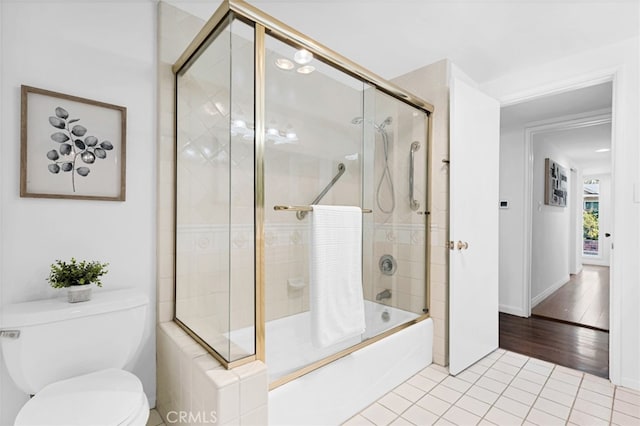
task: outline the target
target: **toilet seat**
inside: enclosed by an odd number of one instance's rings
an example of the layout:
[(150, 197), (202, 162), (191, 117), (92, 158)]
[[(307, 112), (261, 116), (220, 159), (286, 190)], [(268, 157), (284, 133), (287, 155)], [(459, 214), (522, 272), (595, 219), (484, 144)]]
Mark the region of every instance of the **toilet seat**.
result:
[(38, 425), (55, 426), (96, 426), (145, 425), (149, 414), (149, 406), (140, 381), (135, 375), (126, 371), (117, 369), (107, 369), (53, 383), (45, 387), (26, 403), (17, 415), (15, 422), (16, 426)]

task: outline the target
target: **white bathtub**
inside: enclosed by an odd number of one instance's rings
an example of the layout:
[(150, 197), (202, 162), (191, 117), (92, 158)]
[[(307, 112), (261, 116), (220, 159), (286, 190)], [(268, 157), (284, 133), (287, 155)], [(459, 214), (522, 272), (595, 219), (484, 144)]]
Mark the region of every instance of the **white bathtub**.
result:
[[(433, 325), (431, 319), (426, 319), (273, 390), (269, 394), (269, 425), (338, 425), (431, 363), (432, 359)], [(359, 338), (319, 351), (311, 345), (309, 330), (309, 312), (267, 322), (267, 367), (272, 380), (323, 357), (360, 342)], [(417, 315), (367, 301), (365, 308), (367, 317), (367, 330), (362, 337), (367, 338), (417, 317)], [(383, 322), (382, 313), (386, 309), (392, 319)]]
[[(266, 363), (268, 367), (270, 382), (299, 369), (381, 333), (398, 325), (405, 323), (418, 317), (416, 314), (373, 302), (365, 301), (365, 319), (366, 329), (362, 335), (325, 348), (317, 348), (312, 344), (310, 326), (311, 328), (310, 311), (267, 322), (266, 327)], [(384, 311), (388, 314), (386, 322), (382, 317)], [(238, 336), (233, 332), (234, 341), (238, 341)], [(251, 338), (251, 334), (247, 334), (246, 338)]]

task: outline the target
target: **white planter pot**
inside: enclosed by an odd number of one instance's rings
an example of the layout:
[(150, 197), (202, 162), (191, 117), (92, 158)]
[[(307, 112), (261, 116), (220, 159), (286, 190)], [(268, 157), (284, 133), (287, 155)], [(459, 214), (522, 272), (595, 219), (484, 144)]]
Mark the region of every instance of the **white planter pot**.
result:
[(87, 301), (91, 299), (92, 287), (93, 287), (92, 283), (87, 285), (79, 285), (67, 287), (67, 292), (68, 302), (71, 303), (82, 302)]

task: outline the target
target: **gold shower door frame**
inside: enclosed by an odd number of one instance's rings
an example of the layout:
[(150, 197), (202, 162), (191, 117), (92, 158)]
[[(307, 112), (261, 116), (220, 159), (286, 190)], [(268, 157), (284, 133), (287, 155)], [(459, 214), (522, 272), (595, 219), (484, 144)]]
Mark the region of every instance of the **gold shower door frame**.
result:
[[(265, 39), (267, 34), (294, 47), (307, 49), (319, 60), (361, 81), (369, 84), (378, 90), (421, 111), (426, 114), (426, 144), (427, 166), (426, 175), (428, 181), (430, 169), (428, 165), (431, 155), (432, 114), (435, 109), (432, 105), (398, 87), (256, 8), (241, 0), (224, 0), (172, 67), (176, 79), (181, 70), (197, 58), (199, 54), (217, 34), (224, 25), (234, 19), (238, 19), (254, 27), (255, 34), (254, 47), (254, 62), (255, 72), (254, 89), (255, 139), (254, 143), (255, 161), (255, 185), (254, 189), (255, 211), (255, 354), (230, 362), (204, 341), (174, 316), (174, 321), (205, 348), (226, 368), (230, 369), (255, 360), (265, 361), (265, 294), (264, 229), (265, 207), (264, 203), (265, 101), (265, 60), (266, 56)], [(270, 389), (275, 388), (408, 327), (429, 317), (428, 308), (425, 313), (414, 319), (311, 364), (278, 379), (270, 384)], [(427, 215), (425, 227), (425, 263), (430, 259), (430, 230), (432, 197), (431, 192), (427, 190)], [(425, 281), (426, 288), (424, 306), (429, 308), (430, 286), (430, 269), (427, 262)]]

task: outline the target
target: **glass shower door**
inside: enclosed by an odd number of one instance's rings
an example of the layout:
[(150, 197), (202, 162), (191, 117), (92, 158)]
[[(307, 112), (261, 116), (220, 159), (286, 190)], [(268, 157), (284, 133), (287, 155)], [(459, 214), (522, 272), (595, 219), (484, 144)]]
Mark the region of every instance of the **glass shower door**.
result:
[(240, 21), (228, 19), (209, 39), (205, 48), (176, 75), (176, 127), (176, 320), (226, 362), (230, 363), (255, 354), (254, 251), (254, 169), (253, 138), (248, 117), (253, 118), (253, 28)]
[(334, 347), (318, 347), (313, 345), (310, 305), (310, 222), (312, 213), (289, 210), (274, 210), (274, 206), (308, 206), (313, 203), (319, 204), (367, 207), (362, 205), (362, 170), (363, 142), (361, 128), (351, 122), (355, 117), (362, 116), (364, 84), (315, 59), (307, 52), (267, 36), (266, 83), (265, 211), (266, 360), (272, 381), (298, 370), (361, 341), (359, 337), (352, 341), (345, 341)]
[[(364, 258), (364, 282), (365, 298), (378, 306), (372, 308), (376, 313), (372, 319), (374, 325), (385, 311), (385, 307), (392, 307), (417, 316), (427, 311), (427, 217), (428, 205), (427, 182), (427, 118), (425, 113), (409, 105), (376, 90), (366, 94), (364, 130), (365, 139), (364, 172), (364, 204), (372, 206), (373, 214), (367, 221), (364, 246), (368, 249)], [(394, 320), (383, 321), (382, 330), (398, 325)], [(372, 326), (366, 337), (372, 337), (381, 330)]]
[[(307, 52), (267, 36), (266, 77), (265, 215), (266, 359), (272, 381), (277, 381), (389, 330), (417, 318), (426, 311), (426, 288), (427, 156), (427, 115), (315, 59)], [(328, 346), (319, 345), (314, 339), (314, 318), (318, 318), (310, 299), (314, 293), (310, 289), (311, 246), (310, 217), (313, 213), (287, 210), (288, 207), (307, 207), (314, 204), (357, 206), (368, 212), (362, 215), (362, 258), (357, 259), (357, 267), (361, 268), (365, 326), (364, 332)]]

